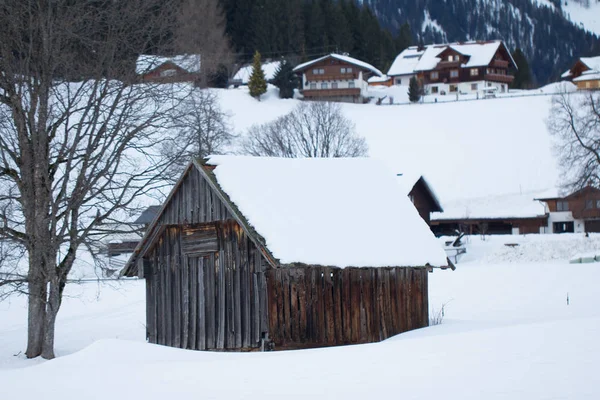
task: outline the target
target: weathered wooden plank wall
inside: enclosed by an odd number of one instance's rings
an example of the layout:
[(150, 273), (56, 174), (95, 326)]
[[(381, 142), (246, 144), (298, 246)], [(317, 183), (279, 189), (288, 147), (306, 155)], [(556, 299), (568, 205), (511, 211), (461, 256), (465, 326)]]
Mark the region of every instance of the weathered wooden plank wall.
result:
[(267, 314), (265, 266), (259, 252), (235, 221), (230, 220), (209, 224), (169, 227), (162, 234), (144, 260), (150, 264), (146, 274), (147, 298), (147, 324), (148, 340), (152, 343), (195, 350), (216, 349), (250, 349), (260, 347), (262, 335), (267, 332), (267, 319), (262, 317)]
[(284, 349), (375, 342), (408, 330), (424, 327), (428, 325), (427, 272), (426, 268), (351, 268), (341, 269), (325, 267), (286, 267), (267, 270), (267, 280), (269, 308), (269, 332), (275, 345), (275, 349)]

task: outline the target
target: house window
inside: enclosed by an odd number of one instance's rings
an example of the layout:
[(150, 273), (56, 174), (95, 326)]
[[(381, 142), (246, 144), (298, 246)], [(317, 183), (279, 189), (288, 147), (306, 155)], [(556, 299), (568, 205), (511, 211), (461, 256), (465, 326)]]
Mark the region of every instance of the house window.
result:
[(321, 89), (328, 89), (328, 83), (324, 82), (322, 83), (321, 84)]
[(319, 73), (319, 69), (313, 69), (313, 75), (318, 75)]
[(487, 68), (486, 71), (487, 74), (493, 74), (493, 69), (489, 68)]
[(439, 79), (439, 73), (435, 71), (433, 72), (431, 72), (430, 77), (431, 80), (435, 80)]
[(572, 222), (554, 222), (553, 225), (553, 232), (556, 233), (573, 233), (574, 231), (574, 223)]
[(176, 70), (174, 69), (167, 69), (160, 72), (160, 74), (161, 77), (166, 77), (175, 76), (176, 74)]
[(492, 87), (492, 83), (491, 82), (487, 82), (487, 86), (490, 87)]
[(586, 200), (585, 203), (585, 209), (593, 209), (594, 207), (594, 201), (590, 199), (591, 200)]
[(600, 209), (600, 200), (596, 200), (596, 208)]
[(352, 68), (351, 67), (347, 67), (346, 69), (346, 73), (352, 73)]
[(399, 85), (403, 84), (402, 83), (402, 79), (398, 78), (396, 80), (396, 84)]
[(323, 75), (324, 73), (324, 69), (313, 69), (313, 74), (316, 75)]
[(557, 211), (569, 211), (569, 206), (568, 201), (557, 201)]
[(453, 60), (453, 56), (451, 55), (449, 55), (448, 58), (448, 62), (451, 62)]
[(432, 86), (431, 89), (431, 93), (433, 94), (437, 94), (439, 92), (439, 88), (436, 86)]
[(350, 81), (348, 84), (348, 87), (351, 88), (355, 88), (355, 83), (354, 81)]
[(346, 68), (344, 67), (341, 68), (341, 73), (344, 74), (346, 73)]
[(459, 74), (458, 70), (451, 70), (450, 73), (450, 78), (458, 78)]
[(312, 90), (316, 90), (317, 88), (317, 84), (315, 83), (310, 83), (310, 89)]
[(476, 83), (472, 84), (471, 85), (471, 90), (473, 91), (477, 91), (478, 89), (478, 84)]
[(479, 70), (477, 68), (474, 68), (470, 69), (470, 75), (473, 76), (477, 76), (479, 74)]
[(457, 85), (450, 85), (449, 88), (449, 92), (457, 92), (458, 90), (458, 89)]
[(505, 86), (503, 83), (501, 86), (501, 92), (504, 93), (505, 91)]
[(333, 82), (332, 85), (332, 89), (338, 89), (338, 84), (337, 82)]

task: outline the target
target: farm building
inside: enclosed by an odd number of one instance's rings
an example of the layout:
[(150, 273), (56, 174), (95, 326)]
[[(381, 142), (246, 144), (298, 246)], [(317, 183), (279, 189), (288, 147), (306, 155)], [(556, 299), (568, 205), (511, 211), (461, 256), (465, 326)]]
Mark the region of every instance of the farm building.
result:
[(140, 81), (145, 82), (171, 83), (180, 82), (188, 82), (195, 83), (200, 80), (200, 73), (201, 57), (197, 54), (190, 54), (178, 55), (170, 57), (142, 54), (137, 58), (136, 65), (136, 73)]
[(152, 343), (197, 350), (254, 350), (262, 348), (291, 349), (380, 341), (396, 334), (428, 325), (428, 271), (448, 265), (445, 253), (392, 174), (372, 159), (291, 159), (225, 156), (212, 156), (204, 163), (193, 161), (178, 181), (121, 274), (128, 276), (138, 275), (146, 279), (148, 341)]
[(428, 225), (431, 226), (431, 213), (436, 212), (440, 213), (444, 211), (438, 197), (425, 177), (421, 175), (401, 174), (397, 174), (397, 179), (404, 191), (419, 213), (419, 214)]

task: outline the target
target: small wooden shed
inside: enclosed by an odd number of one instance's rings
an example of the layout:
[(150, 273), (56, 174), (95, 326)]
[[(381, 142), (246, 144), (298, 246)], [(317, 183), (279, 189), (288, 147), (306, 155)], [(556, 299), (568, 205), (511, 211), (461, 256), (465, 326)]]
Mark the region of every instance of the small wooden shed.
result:
[(428, 325), (428, 271), (447, 265), (445, 253), (392, 174), (372, 159), (290, 159), (225, 156), (214, 156), (205, 161), (193, 161), (184, 172), (122, 272), (126, 276), (138, 275), (146, 279), (147, 338), (152, 343), (197, 350), (221, 350), (294, 349), (380, 341), (396, 334)]

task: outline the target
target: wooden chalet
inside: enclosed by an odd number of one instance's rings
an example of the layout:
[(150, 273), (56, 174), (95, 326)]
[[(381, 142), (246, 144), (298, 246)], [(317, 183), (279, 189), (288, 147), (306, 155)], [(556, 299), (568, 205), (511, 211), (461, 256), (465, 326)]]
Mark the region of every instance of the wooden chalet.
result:
[(573, 66), (562, 75), (563, 79), (572, 81), (576, 85), (579, 90), (600, 90), (600, 56), (595, 57), (583, 57), (577, 60)]
[(180, 55), (169, 57), (141, 54), (136, 61), (136, 73), (140, 82), (176, 83), (181, 82), (185, 82), (198, 83), (200, 79), (200, 55)]
[(493, 90), (500, 93), (507, 92), (509, 85), (514, 79), (513, 72), (517, 67), (510, 53), (504, 43), (500, 40), (490, 41), (460, 42), (440, 45), (414, 46), (408, 48), (398, 55), (387, 74), (396, 85), (408, 85), (411, 78), (416, 77), (424, 87), (426, 94), (439, 95), (464, 93), (465, 94), (474, 93), (483, 95)]
[(189, 165), (170, 194), (121, 274), (146, 278), (147, 336), (151, 343), (196, 350), (225, 350), (294, 349), (380, 341), (396, 334), (428, 325), (428, 270), (448, 265), (445, 255), (435, 238), (391, 175), (375, 161), (368, 159), (295, 159), (213, 156), (204, 163), (195, 161)]
[(548, 215), (547, 233), (554, 233), (583, 232), (600, 232), (600, 190), (592, 186), (587, 186), (566, 196), (561, 196), (545, 197), (536, 199), (545, 204)]
[(530, 192), (496, 195), (458, 200), (445, 202), (445, 211), (433, 216), (431, 222), (431, 229), (437, 235), (452, 235), (458, 232), (469, 234), (534, 234), (545, 233), (548, 220), (548, 216), (543, 205), (535, 199), (536, 195), (548, 193), (544, 192)]
[(330, 54), (294, 67), (294, 72), (301, 77), (301, 86), (300, 90), (305, 99), (312, 100), (320, 100), (358, 103), (362, 103), (367, 99), (368, 83), (369, 78), (375, 76), (382, 77), (383, 73), (371, 65), (346, 55)]

